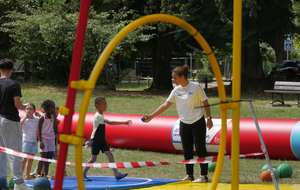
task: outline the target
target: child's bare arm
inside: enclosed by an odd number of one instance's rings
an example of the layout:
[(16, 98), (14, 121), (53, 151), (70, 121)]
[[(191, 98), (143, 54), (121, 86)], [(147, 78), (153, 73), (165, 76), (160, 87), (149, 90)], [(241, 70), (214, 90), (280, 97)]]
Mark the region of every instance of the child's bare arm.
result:
[(128, 126), (132, 125), (132, 120), (122, 121), (112, 121), (105, 119), (104, 122), (110, 125), (120, 125), (121, 124), (128, 125)]
[(27, 118), (27, 114), (25, 114), (25, 116), (21, 119), (20, 123), (22, 127), (25, 121), (28, 117)]

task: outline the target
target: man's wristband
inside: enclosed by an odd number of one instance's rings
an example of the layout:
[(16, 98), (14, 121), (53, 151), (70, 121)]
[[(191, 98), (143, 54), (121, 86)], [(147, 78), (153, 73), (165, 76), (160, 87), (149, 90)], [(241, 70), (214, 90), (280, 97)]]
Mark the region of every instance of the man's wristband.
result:
[(208, 116), (207, 119), (212, 119), (212, 117), (210, 116)]

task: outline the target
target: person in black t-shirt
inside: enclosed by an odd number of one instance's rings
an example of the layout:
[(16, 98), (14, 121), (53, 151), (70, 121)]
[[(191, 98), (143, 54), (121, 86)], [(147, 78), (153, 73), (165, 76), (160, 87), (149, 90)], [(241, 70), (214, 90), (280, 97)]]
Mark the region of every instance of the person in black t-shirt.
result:
[[(22, 97), (20, 84), (17, 81), (10, 79), (11, 74), (13, 70), (13, 62), (9, 59), (2, 59), (0, 62), (0, 71), (1, 75), (0, 82), (0, 146), (11, 149), (22, 153), (22, 132), (20, 123), (20, 119), (18, 109), (24, 109), (27, 107), (20, 102), (20, 97)], [(11, 155), (8, 155), (9, 160), (12, 174), (14, 178), (14, 184), (15, 182), (14, 190), (19, 190), (28, 189), (28, 188), (24, 181), (22, 174), (22, 159), (23, 158)], [(7, 154), (0, 152), (0, 176), (7, 178)]]

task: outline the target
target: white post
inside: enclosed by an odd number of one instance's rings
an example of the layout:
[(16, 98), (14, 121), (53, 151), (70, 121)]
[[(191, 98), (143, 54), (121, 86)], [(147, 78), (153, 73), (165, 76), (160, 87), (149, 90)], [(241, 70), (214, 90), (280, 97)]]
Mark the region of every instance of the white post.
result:
[(288, 59), (288, 52), (290, 51), (287, 51), (287, 61)]

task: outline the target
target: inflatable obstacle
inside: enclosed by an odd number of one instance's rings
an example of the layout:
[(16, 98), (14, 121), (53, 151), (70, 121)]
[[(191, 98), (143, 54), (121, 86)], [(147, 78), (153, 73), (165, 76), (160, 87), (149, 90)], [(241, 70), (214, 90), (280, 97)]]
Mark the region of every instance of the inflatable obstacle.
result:
[[(113, 147), (154, 151), (163, 152), (180, 153), (182, 152), (181, 141), (179, 133), (179, 118), (176, 116), (158, 116), (148, 123), (141, 122), (142, 115), (114, 114), (104, 114), (106, 119), (119, 121), (124, 120), (132, 120), (133, 122), (132, 126), (116, 125), (110, 125), (106, 124), (106, 139), (109, 145)], [(295, 160), (300, 158), (300, 128), (300, 120), (296, 119), (258, 119), (258, 121), (266, 146), (270, 158), (275, 159), (290, 159)], [(244, 154), (262, 152), (259, 137), (253, 119), (246, 119), (240, 118), (240, 154)], [(206, 140), (206, 144), (209, 155), (217, 155), (220, 143), (221, 123), (221, 119), (217, 118), (213, 119), (214, 126), (211, 130), (207, 131)], [(93, 129), (93, 121), (94, 113), (87, 113), (85, 119), (84, 132), (84, 136), (88, 141)], [(227, 133), (226, 154), (231, 154), (231, 140), (232, 120), (227, 118)], [(79, 113), (77, 112), (73, 115), (71, 132), (75, 134)], [(60, 132), (63, 125), (63, 117), (59, 115), (58, 119), (61, 120), (59, 127)], [(20, 112), (20, 117), (24, 117), (24, 112)]]

